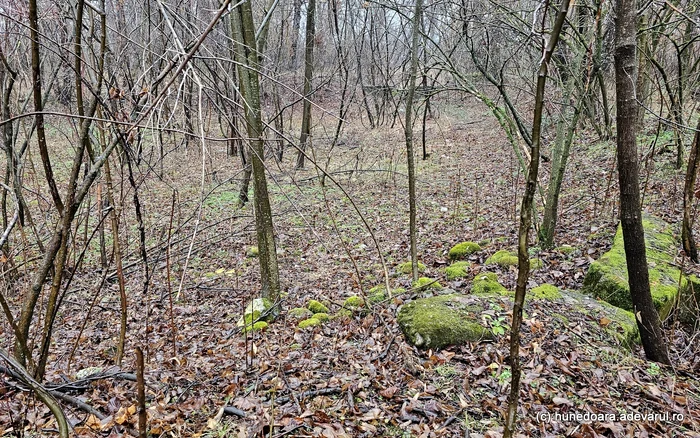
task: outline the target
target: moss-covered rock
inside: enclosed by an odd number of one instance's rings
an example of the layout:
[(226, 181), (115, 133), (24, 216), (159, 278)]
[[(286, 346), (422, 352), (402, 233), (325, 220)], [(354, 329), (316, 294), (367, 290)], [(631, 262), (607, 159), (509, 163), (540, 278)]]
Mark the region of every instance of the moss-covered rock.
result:
[(417, 281), (413, 282), (412, 287), (419, 290), (436, 289), (442, 289), (443, 286), (437, 281), (434, 279), (426, 277), (420, 277)]
[[(400, 273), (405, 274), (411, 274), (412, 272), (412, 264), (409, 260), (408, 262), (402, 263), (397, 266), (397, 269)], [(421, 262), (417, 262), (418, 268), (418, 272), (421, 273), (425, 272), (426, 269), (426, 265)]]
[(263, 331), (268, 328), (269, 324), (267, 322), (263, 321), (258, 321), (251, 326), (247, 326), (242, 330), (245, 332), (249, 332), (254, 331), (252, 332), (259, 331)]
[(482, 272), (475, 277), (472, 284), (471, 293), (476, 294), (497, 293), (506, 291), (505, 287), (499, 283), (498, 278), (496, 274), (491, 272)]
[(419, 299), (402, 306), (397, 317), (398, 322), (406, 338), (411, 344), (424, 349), (440, 348), (450, 345), (458, 345), (471, 342), (494, 338), (493, 333), (478, 322), (483, 309), (476, 297), (452, 294)]
[(318, 319), (321, 323), (326, 322), (330, 320), (330, 316), (326, 313), (317, 313), (315, 314), (310, 318), (313, 318)]
[(700, 279), (693, 275), (686, 278), (687, 285), (680, 297), (679, 304), (678, 314), (680, 321), (693, 326), (700, 318)]
[(368, 301), (372, 304), (380, 303), (385, 300), (387, 296), (386, 289), (384, 285), (377, 285), (369, 290), (367, 297)]
[(365, 307), (365, 303), (363, 299), (358, 296), (354, 295), (349, 297), (344, 301), (343, 306), (345, 308), (356, 309)]
[(342, 308), (335, 314), (334, 318), (350, 318), (353, 316), (354, 312), (350, 309)]
[(495, 253), (486, 259), (485, 264), (488, 265), (497, 265), (503, 267), (514, 266), (518, 266), (518, 259), (517, 255), (513, 252), (506, 250), (500, 250)]
[[(581, 314), (585, 316), (587, 321), (602, 328), (606, 335), (614, 339), (623, 346), (628, 349), (640, 342), (638, 327), (633, 314), (630, 312), (610, 304), (604, 301), (597, 300), (590, 296), (585, 294), (572, 291), (561, 292), (562, 297), (560, 301), (571, 309), (566, 315)], [(590, 333), (591, 329), (586, 331)]]
[(268, 322), (273, 321), (276, 317), (277, 313), (273, 302), (266, 298), (256, 298), (245, 308), (244, 313), (237, 322), (237, 327), (246, 327), (250, 326), (259, 320), (262, 320)]
[(464, 278), (468, 276), (468, 270), (471, 264), (467, 261), (458, 261), (445, 268), (445, 275), (448, 280), (453, 280), (461, 278)]
[(320, 326), (322, 323), (319, 319), (312, 317), (299, 322), (298, 327), (298, 328), (303, 329), (307, 329), (305, 328)]
[(300, 308), (296, 308), (290, 309), (287, 313), (287, 315), (292, 318), (299, 319), (305, 319), (311, 317), (313, 314), (313, 312), (307, 308), (299, 307)]
[(311, 312), (315, 314), (318, 313), (329, 313), (329, 310), (327, 306), (320, 302), (312, 299), (308, 302), (307, 307)]
[[(499, 250), (491, 256), (486, 259), (485, 264), (488, 265), (497, 265), (503, 268), (506, 268), (510, 266), (518, 266), (518, 256), (516, 252), (505, 250)], [(543, 264), (542, 260), (538, 258), (530, 258), (530, 269), (532, 270), (541, 268)]]
[(562, 296), (557, 287), (553, 285), (545, 283), (532, 289), (528, 295), (529, 296), (536, 299), (553, 300), (561, 298)]
[(464, 260), (470, 255), (481, 250), (481, 246), (475, 242), (466, 241), (457, 244), (450, 249), (448, 253), (448, 257), (452, 260)]
[[(679, 280), (682, 292), (691, 288), (687, 278), (681, 279), (680, 271), (674, 264), (678, 243), (667, 224), (662, 220), (645, 214), (643, 222), (645, 231), (645, 239), (652, 299), (662, 319), (666, 318), (672, 309), (678, 294)], [(631, 311), (633, 308), (629, 286), (622, 230), (620, 225), (614, 238), (612, 248), (596, 261), (592, 263), (584, 280), (583, 291), (620, 308)]]
[(565, 255), (569, 255), (577, 251), (576, 247), (574, 247), (570, 245), (562, 245), (557, 248), (557, 251)]

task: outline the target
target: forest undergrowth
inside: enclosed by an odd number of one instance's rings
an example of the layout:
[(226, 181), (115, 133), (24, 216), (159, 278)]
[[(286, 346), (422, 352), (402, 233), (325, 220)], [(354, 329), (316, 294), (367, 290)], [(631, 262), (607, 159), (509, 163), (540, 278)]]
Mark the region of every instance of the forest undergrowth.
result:
[[(259, 288), (252, 205), (237, 208), (240, 160), (227, 156), (223, 143), (208, 143), (204, 155), (196, 141), (168, 152), (161, 169), (147, 149), (136, 176), (146, 223), (150, 276), (147, 296), (143, 294), (144, 279), (128, 183), (119, 188), (129, 306), (127, 352), (122, 370), (112, 366), (119, 326), (119, 297), (116, 276), (108, 272), (103, 287), (97, 242), (91, 243), (58, 316), (47, 376), (52, 385), (75, 385), (69, 394), (96, 410), (91, 413), (69, 402), (63, 403), (77, 436), (116, 437), (135, 432), (137, 422), (133, 348), (140, 345), (145, 354), (149, 428), (152, 436), (177, 437), (321, 436), (326, 437), (500, 437), (509, 388), (508, 337), (437, 351), (420, 351), (406, 343), (395, 320), (398, 307), (423, 293), (411, 289), (411, 278), (396, 267), (409, 259), (405, 145), (400, 124), (370, 129), (352, 115), (334, 148), (329, 147), (336, 121), (326, 113), (314, 126), (313, 156), (345, 190), (367, 220), (382, 252), (391, 287), (405, 289), (363, 310), (303, 330), (287, 311), (317, 299), (336, 315), (350, 295), (366, 296), (371, 288), (384, 283), (384, 267), (373, 239), (344, 193), (308, 163), (305, 170), (294, 171), (295, 149), (286, 149), (282, 163), (267, 159), (283, 293), (280, 316), (264, 330), (242, 334), (237, 322)], [(523, 380), (519, 424), (523, 436), (700, 436), (700, 333), (670, 320), (665, 323), (674, 369), (645, 362), (640, 348), (630, 352), (600, 339), (590, 322), (568, 314), (555, 303), (533, 304), (522, 333)], [(485, 259), (500, 249), (515, 249), (523, 177), (512, 149), (488, 110), (472, 100), (444, 99), (426, 125), (428, 160), (417, 158), (418, 252), (427, 276), (460, 293), (468, 293), (474, 275), (495, 268), (503, 285), (514, 290), (517, 268), (484, 267)], [(587, 134), (576, 137), (565, 178), (554, 249), (531, 248), (544, 265), (531, 274), (530, 287), (549, 283), (567, 291), (580, 289), (589, 264), (610, 248), (617, 224), (617, 181), (614, 144)], [(642, 136), (640, 143), (644, 208), (678, 228), (682, 217), (683, 174), (672, 167), (673, 155), (664, 155)], [(47, 408), (5, 380), (0, 386), (0, 436), (51, 436), (56, 426)], [(468, 277), (450, 282), (441, 270), (449, 264), (447, 250), (461, 241), (479, 242), (483, 249), (471, 256)], [(650, 420), (611, 421), (609, 415), (661, 415)], [(494, 318), (508, 328), (510, 308), (494, 308)], [(601, 421), (584, 422), (567, 417), (588, 412), (600, 415)], [(541, 185), (546, 187), (549, 162), (545, 148)], [(679, 256), (677, 260), (689, 273), (700, 271)], [(5, 321), (0, 330), (11, 333)]]

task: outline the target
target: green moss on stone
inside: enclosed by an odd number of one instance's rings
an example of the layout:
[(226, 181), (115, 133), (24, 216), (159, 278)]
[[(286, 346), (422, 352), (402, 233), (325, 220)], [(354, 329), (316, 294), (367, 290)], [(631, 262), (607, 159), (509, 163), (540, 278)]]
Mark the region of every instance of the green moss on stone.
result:
[(313, 327), (321, 325), (321, 321), (319, 319), (312, 317), (299, 322), (298, 327), (298, 328), (303, 329), (311, 327)]
[(379, 285), (370, 289), (367, 298), (371, 304), (375, 304), (384, 301), (386, 298), (386, 289), (384, 285)]
[[(518, 266), (518, 256), (516, 252), (505, 250), (499, 250), (487, 259), (485, 262), (486, 265), (497, 265), (504, 268), (511, 266)], [(543, 264), (540, 258), (530, 258), (530, 268), (532, 270), (541, 268)]]
[(287, 313), (287, 315), (292, 318), (301, 319), (305, 319), (310, 317), (314, 314), (313, 313), (312, 311), (306, 308), (298, 307), (300, 308), (296, 308), (290, 309)]
[(490, 330), (478, 323), (482, 309), (475, 297), (456, 295), (442, 295), (440, 296), (418, 299), (403, 306), (398, 313), (397, 320), (408, 341), (415, 346), (426, 349), (433, 348), (440, 348), (450, 345), (457, 345), (487, 339), (493, 339), (493, 335)]
[(277, 315), (274, 310), (272, 301), (266, 298), (256, 298), (248, 305), (244, 311), (244, 313), (238, 321), (236, 326), (240, 327), (249, 326), (261, 318), (265, 321), (271, 321), (275, 319)]
[(361, 297), (355, 295), (348, 297), (344, 302), (343, 307), (348, 308), (360, 308), (365, 306), (364, 300)]
[(335, 318), (350, 318), (353, 316), (353, 312), (352, 310), (343, 308), (344, 309), (341, 309), (336, 313)]
[(498, 293), (507, 291), (505, 287), (498, 282), (498, 278), (496, 274), (491, 272), (482, 272), (474, 278), (471, 290), (471, 294), (477, 294)]
[(495, 253), (486, 259), (485, 264), (488, 265), (498, 265), (502, 267), (513, 266), (517, 266), (518, 262), (518, 258), (516, 254), (510, 251), (506, 250), (500, 250)]
[(569, 255), (576, 251), (576, 248), (572, 246), (568, 245), (563, 245), (557, 248), (558, 253), (559, 252), (566, 255)]
[(543, 284), (532, 289), (528, 295), (536, 299), (549, 300), (553, 300), (561, 298), (562, 296), (557, 287), (553, 285), (549, 284)]
[(446, 278), (449, 280), (454, 280), (459, 278), (463, 278), (468, 276), (468, 268), (470, 267), (470, 263), (466, 261), (458, 261), (447, 267), (445, 269)]
[(433, 289), (442, 289), (442, 285), (434, 279), (426, 277), (421, 277), (412, 284), (413, 288), (420, 290)]
[[(402, 273), (405, 274), (411, 274), (412, 272), (412, 264), (409, 260), (408, 262), (402, 263), (397, 266), (397, 270)], [(426, 268), (426, 265), (420, 262), (417, 263), (418, 267), (418, 272), (421, 273), (425, 272)]]
[(454, 246), (449, 250), (448, 255), (451, 260), (462, 260), (466, 258), (470, 255), (481, 250), (480, 245), (474, 242), (465, 241), (467, 242), (461, 242)]
[[(643, 221), (645, 232), (646, 251), (649, 270), (649, 279), (652, 299), (660, 316), (663, 320), (669, 315), (678, 294), (680, 271), (673, 263), (678, 244), (666, 223), (646, 214)], [(610, 250), (601, 256), (599, 260), (592, 263), (584, 280), (584, 291), (625, 310), (632, 310), (633, 306), (629, 289), (628, 276), (622, 231), (619, 225)], [(689, 286), (687, 281), (681, 280), (681, 292)]]
[(307, 307), (312, 313), (329, 313), (329, 310), (327, 306), (320, 302), (312, 299), (308, 302)]
[(312, 314), (314, 315), (310, 318), (314, 318), (317, 319), (322, 322), (322, 323), (327, 321), (330, 320), (330, 316), (326, 313), (315, 313), (317, 314)]

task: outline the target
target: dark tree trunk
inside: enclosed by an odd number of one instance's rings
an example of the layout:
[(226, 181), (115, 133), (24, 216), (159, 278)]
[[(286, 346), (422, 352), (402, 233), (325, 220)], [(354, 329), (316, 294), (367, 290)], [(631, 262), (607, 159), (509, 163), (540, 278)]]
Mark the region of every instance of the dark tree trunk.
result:
[(636, 2), (632, 0), (616, 0), (616, 28), (615, 55), (617, 122), (617, 149), (620, 197), (621, 220), (631, 296), (643, 346), (648, 360), (670, 364), (658, 313), (651, 298), (650, 286), (640, 202), (637, 148), (636, 139), (638, 110), (635, 92), (635, 84), (637, 72), (636, 51)]
[(682, 231), (682, 237), (683, 247), (687, 255), (694, 263), (700, 263), (697, 247), (692, 232), (693, 223), (695, 218), (692, 214), (693, 198), (697, 177), (698, 170), (700, 167), (700, 120), (699, 118), (694, 138), (689, 155), (684, 188), (684, 201)]
[(307, 11), (305, 49), (305, 62), (303, 92), (304, 99), (303, 104), (302, 125), (300, 137), (299, 152), (297, 156), (296, 168), (301, 170), (304, 166), (304, 162), (306, 147), (309, 140), (311, 128), (311, 103), (310, 99), (313, 74), (313, 67), (315, 36), (315, 24), (316, 0), (308, 0)]

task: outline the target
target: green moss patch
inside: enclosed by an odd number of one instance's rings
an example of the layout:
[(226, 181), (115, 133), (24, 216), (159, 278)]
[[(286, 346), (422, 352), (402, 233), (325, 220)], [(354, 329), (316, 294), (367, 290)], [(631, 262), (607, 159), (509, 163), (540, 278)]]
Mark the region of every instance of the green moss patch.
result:
[(318, 319), (313, 317), (312, 318), (306, 319), (298, 323), (298, 328), (303, 329), (319, 326), (323, 323)]
[(448, 253), (448, 257), (452, 260), (464, 260), (470, 255), (481, 250), (481, 246), (474, 242), (467, 241), (459, 243), (451, 248)]
[(315, 314), (318, 313), (329, 313), (329, 310), (327, 306), (320, 302), (312, 299), (308, 302), (307, 307), (311, 312)]
[(384, 285), (379, 285), (370, 289), (367, 298), (370, 303), (374, 304), (379, 303), (385, 300), (387, 296), (386, 289)]
[(416, 281), (412, 284), (413, 288), (420, 290), (435, 289), (442, 289), (442, 285), (434, 279), (426, 277), (421, 277)]
[(403, 306), (398, 313), (397, 319), (402, 331), (410, 343), (423, 349), (440, 348), (450, 345), (456, 345), (488, 339), (494, 339), (494, 334), (478, 322), (482, 311), (481, 302), (475, 297), (452, 294), (419, 299), (411, 302)]
[[(506, 268), (510, 266), (518, 266), (518, 256), (516, 252), (505, 250), (499, 250), (491, 256), (486, 259), (485, 264), (488, 265), (497, 265), (503, 268)], [(530, 269), (532, 270), (541, 268), (543, 264), (540, 258), (530, 258)]]
[(533, 298), (538, 299), (549, 300), (553, 300), (561, 298), (562, 296), (557, 287), (553, 285), (545, 283), (532, 289), (527, 295)]
[(518, 266), (518, 259), (517, 255), (513, 252), (506, 250), (500, 250), (495, 253), (486, 259), (485, 264), (488, 265), (497, 265), (503, 267), (514, 266)]
[(263, 331), (268, 328), (269, 324), (267, 322), (263, 321), (259, 321), (250, 326), (246, 326), (243, 331), (245, 332), (256, 331)]
[(237, 327), (248, 327), (260, 320), (268, 322), (272, 321), (277, 317), (273, 304), (269, 299), (263, 298), (256, 298), (248, 305), (244, 311), (244, 313), (237, 322)]
[(248, 248), (246, 252), (247, 257), (249, 257), (253, 258), (258, 256), (259, 254), (259, 250), (257, 246), (252, 246)]
[(287, 316), (297, 319), (305, 319), (310, 317), (314, 314), (313, 313), (312, 311), (306, 308), (300, 308), (295, 308), (291, 309), (287, 312)]
[[(397, 269), (400, 273), (405, 274), (411, 274), (412, 272), (412, 264), (409, 260), (408, 262), (402, 263), (397, 266)], [(420, 262), (417, 263), (418, 267), (418, 272), (421, 273), (425, 272), (426, 268), (426, 265)]]
[[(666, 318), (672, 309), (679, 291), (680, 270), (673, 264), (676, 252), (679, 245), (667, 224), (663, 221), (646, 214), (643, 221), (644, 227), (650, 286), (653, 302), (662, 319)], [(596, 261), (592, 263), (584, 280), (583, 291), (620, 308), (631, 311), (633, 307), (628, 281), (628, 275), (621, 224), (614, 238), (612, 248)], [(686, 292), (690, 287), (690, 282), (685, 278), (680, 281), (681, 291)]]
[(468, 276), (468, 270), (471, 264), (466, 261), (458, 261), (445, 268), (445, 275), (448, 280), (453, 280), (461, 278), (464, 278)]
[(482, 272), (474, 278), (471, 290), (471, 294), (479, 294), (494, 293), (505, 292), (506, 288), (498, 282), (498, 278), (496, 274), (491, 272)]
[(312, 316), (312, 317), (318, 320), (323, 323), (324, 322), (328, 322), (326, 321), (330, 320), (330, 316), (326, 313), (317, 313)]
[(360, 297), (355, 295), (347, 298), (344, 302), (343, 307), (352, 309), (365, 307), (365, 305), (364, 300)]

